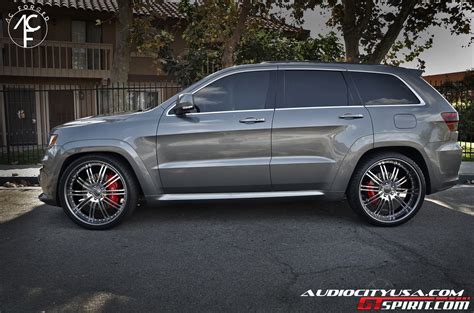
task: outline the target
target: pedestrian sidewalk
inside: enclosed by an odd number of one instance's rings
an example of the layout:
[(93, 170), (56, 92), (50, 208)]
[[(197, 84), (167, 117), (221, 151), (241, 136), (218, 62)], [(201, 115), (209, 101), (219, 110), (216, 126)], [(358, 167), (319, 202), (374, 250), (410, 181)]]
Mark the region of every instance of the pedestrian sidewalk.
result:
[[(17, 182), (26, 181), (30, 184), (37, 184), (38, 182), (37, 178), (39, 174), (40, 165), (0, 165), (0, 185), (2, 186), (7, 182)], [(463, 184), (469, 181), (471, 184), (474, 180), (474, 162), (462, 162), (459, 174), (460, 179), (458, 183)]]
[(42, 165), (0, 165), (0, 186), (4, 186), (7, 182), (17, 184), (26, 185), (28, 186), (38, 184), (38, 179), (39, 171)]
[(22, 177), (37, 177), (39, 174), (39, 170), (41, 167), (41, 165), (0, 165), (0, 177), (15, 177), (13, 176)]

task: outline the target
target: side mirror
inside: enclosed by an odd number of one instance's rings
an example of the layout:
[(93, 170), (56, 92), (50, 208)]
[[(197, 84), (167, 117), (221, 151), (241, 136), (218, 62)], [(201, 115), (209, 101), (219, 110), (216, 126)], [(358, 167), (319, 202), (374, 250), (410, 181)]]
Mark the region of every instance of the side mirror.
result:
[(177, 103), (174, 110), (176, 115), (183, 115), (191, 111), (195, 108), (193, 96), (194, 95), (189, 93), (179, 94), (177, 101)]

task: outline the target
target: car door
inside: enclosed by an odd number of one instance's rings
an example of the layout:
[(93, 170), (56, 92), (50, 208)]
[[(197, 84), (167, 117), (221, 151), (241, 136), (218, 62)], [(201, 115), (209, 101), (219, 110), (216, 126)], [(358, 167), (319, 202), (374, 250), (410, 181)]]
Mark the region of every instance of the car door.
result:
[(353, 99), (346, 82), (344, 69), (340, 69), (288, 68), (282, 67), (279, 76), (278, 99), (273, 122), (272, 141), (271, 177), (274, 190), (329, 190), (343, 160), (353, 143), (360, 138), (366, 136), (368, 141), (372, 141), (373, 132), (370, 117), (365, 107), (360, 105), (352, 105)]
[(182, 116), (174, 115), (172, 107), (164, 113), (160, 121), (157, 132), (157, 153), (160, 176), (164, 191), (170, 193), (227, 192), (263, 191), (271, 189), (269, 164), (271, 155), (271, 128), (274, 111), (276, 70), (272, 67), (259, 70), (248, 70), (224, 75), (193, 92), (196, 111)]

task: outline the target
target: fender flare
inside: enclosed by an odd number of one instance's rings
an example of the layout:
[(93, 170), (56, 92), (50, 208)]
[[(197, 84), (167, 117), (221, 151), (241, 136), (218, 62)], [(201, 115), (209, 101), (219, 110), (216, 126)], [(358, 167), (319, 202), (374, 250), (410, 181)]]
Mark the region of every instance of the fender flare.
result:
[(63, 162), (70, 157), (78, 154), (91, 153), (114, 153), (123, 157), (130, 165), (143, 191), (144, 195), (152, 195), (157, 193), (157, 190), (161, 190), (161, 183), (158, 181), (152, 176), (142, 160), (130, 144), (122, 140), (110, 139), (89, 139), (87, 140), (70, 141), (62, 145)]
[(331, 191), (340, 192), (345, 192), (347, 188), (353, 173), (362, 157), (370, 151), (382, 148), (395, 148), (399, 147), (404, 148), (411, 148), (419, 152), (423, 159), (427, 168), (428, 174), (431, 178), (432, 174), (432, 168), (423, 146), (415, 140), (409, 140), (406, 138), (406, 134), (401, 134), (391, 133), (389, 134), (385, 134), (378, 138), (375, 134), (375, 142), (373, 141), (372, 136), (367, 136), (359, 138), (351, 147), (341, 165), (331, 188)]

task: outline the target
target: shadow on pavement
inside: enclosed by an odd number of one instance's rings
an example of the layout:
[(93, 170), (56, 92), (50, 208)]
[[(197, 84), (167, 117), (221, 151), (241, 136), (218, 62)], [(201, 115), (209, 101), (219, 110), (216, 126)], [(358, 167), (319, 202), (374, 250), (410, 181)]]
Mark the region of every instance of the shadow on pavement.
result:
[(139, 208), (129, 222), (145, 223), (162, 220), (210, 220), (234, 222), (257, 222), (273, 220), (281, 220), (292, 219), (294, 220), (312, 218), (323, 219), (331, 219), (350, 224), (358, 224), (362, 222), (352, 211), (345, 201), (333, 202), (326, 202), (320, 199), (303, 199), (299, 198), (293, 199), (284, 199), (225, 200), (213, 201), (170, 202), (155, 207), (145, 206)]
[(88, 311), (111, 312), (148, 311), (201, 311), (210, 312), (235, 311), (310, 312), (326, 310), (329, 306), (338, 312), (356, 309), (356, 299), (349, 297), (342, 299), (308, 299), (299, 296), (308, 289), (349, 288), (371, 288), (379, 282), (395, 288), (450, 288), (474, 290), (472, 267), (474, 239), (472, 233), (474, 217), (427, 202), (415, 218), (400, 227), (384, 228), (370, 226), (353, 213), (345, 201), (332, 202), (310, 199), (259, 200), (170, 203), (156, 207), (140, 207), (128, 221), (110, 231), (89, 231), (76, 226), (60, 208), (34, 204), (28, 209), (19, 209), (19, 216), (0, 224), (0, 311), (10, 312), (39, 311)]

